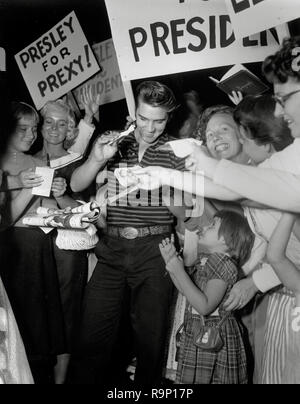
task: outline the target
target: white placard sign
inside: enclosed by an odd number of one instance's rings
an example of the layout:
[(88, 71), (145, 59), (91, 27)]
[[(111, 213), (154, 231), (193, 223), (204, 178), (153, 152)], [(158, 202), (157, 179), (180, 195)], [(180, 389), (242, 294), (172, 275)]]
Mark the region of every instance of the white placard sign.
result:
[(125, 98), (124, 90), (114, 46), (112, 39), (107, 40), (99, 43), (92, 46), (94, 54), (102, 68), (101, 72), (100, 72), (91, 79), (87, 81), (84, 85), (73, 90), (73, 93), (76, 97), (81, 109), (85, 108), (80, 102), (80, 97), (84, 86), (89, 85), (91, 86), (93, 94), (100, 94), (100, 105), (101, 105), (120, 100)]
[(300, 17), (300, 0), (225, 0), (234, 30), (235, 36), (242, 38), (282, 24), (297, 18)]
[(17, 63), (20, 69), (35, 105), (38, 110), (49, 100), (53, 100), (62, 96), (83, 82), (99, 71), (100, 69), (74, 12), (73, 11), (50, 30), (20, 52), (15, 57)]
[(106, 6), (108, 11), (114, 44), (123, 81), (155, 76), (182, 72), (233, 64), (262, 61), (265, 57), (275, 52), (279, 45), (270, 31), (260, 33), (250, 38), (236, 39), (231, 24), (226, 5), (224, 0), (125, 0), (106, 0)]

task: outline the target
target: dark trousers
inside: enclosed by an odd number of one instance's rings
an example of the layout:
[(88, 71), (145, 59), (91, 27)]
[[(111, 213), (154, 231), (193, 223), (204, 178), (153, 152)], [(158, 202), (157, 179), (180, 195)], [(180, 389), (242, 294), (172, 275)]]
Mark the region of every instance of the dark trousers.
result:
[(57, 272), (55, 263), (51, 236), (45, 234), (38, 228), (18, 228), (11, 228), (0, 234), (0, 243), (1, 247), (0, 258), (0, 270), (2, 279), (13, 310), (26, 351), (35, 383), (40, 384), (53, 384), (53, 371), (56, 355), (66, 352), (63, 317)]
[(87, 281), (88, 267), (87, 251), (60, 250), (55, 243), (56, 234), (53, 231), (53, 246), (54, 256), (56, 264), (59, 284), (62, 309), (64, 321), (64, 326), (66, 342), (66, 352), (71, 353), (76, 335), (78, 332), (83, 295), (85, 286)]
[(160, 253), (158, 245), (163, 239), (171, 234), (151, 236), (129, 240), (105, 236), (98, 244), (96, 251), (98, 259), (98, 263), (86, 288), (83, 305), (82, 318), (79, 337), (75, 354), (71, 360), (69, 378), (70, 383), (85, 383), (90, 384), (97, 383), (114, 383), (113, 377), (108, 377), (114, 348), (119, 332), (119, 326), (121, 317), (124, 312), (124, 304), (129, 300), (125, 298), (128, 288), (130, 292), (129, 306), (126, 310), (130, 312), (137, 363), (135, 382), (141, 385), (160, 383), (166, 338), (169, 322), (169, 313), (172, 297), (173, 287), (170, 277), (166, 274), (165, 265)]

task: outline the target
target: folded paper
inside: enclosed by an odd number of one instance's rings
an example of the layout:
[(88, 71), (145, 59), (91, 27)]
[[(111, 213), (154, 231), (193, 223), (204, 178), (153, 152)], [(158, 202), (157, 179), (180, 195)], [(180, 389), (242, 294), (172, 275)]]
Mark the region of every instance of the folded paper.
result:
[(195, 145), (196, 146), (201, 146), (202, 142), (198, 140), (191, 138), (185, 138), (187, 139), (182, 139), (171, 141), (166, 142), (166, 143), (158, 148), (161, 150), (171, 150), (177, 157), (184, 158), (191, 154), (194, 150)]
[(35, 174), (41, 176), (43, 180), (42, 184), (36, 187), (32, 188), (32, 194), (35, 195), (47, 197), (51, 196), (50, 195), (51, 189), (55, 170), (51, 168), (47, 167), (36, 167)]

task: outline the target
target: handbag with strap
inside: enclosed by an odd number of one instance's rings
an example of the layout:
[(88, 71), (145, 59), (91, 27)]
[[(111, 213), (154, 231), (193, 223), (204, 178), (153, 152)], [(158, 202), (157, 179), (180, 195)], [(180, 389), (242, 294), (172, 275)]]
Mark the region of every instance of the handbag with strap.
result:
[(221, 333), (221, 328), (224, 323), (232, 312), (228, 312), (219, 322), (216, 326), (211, 326), (205, 325), (205, 319), (201, 316), (203, 324), (201, 326), (199, 333), (195, 334), (194, 340), (194, 344), (199, 348), (212, 352), (219, 352), (222, 348), (224, 346), (224, 342)]

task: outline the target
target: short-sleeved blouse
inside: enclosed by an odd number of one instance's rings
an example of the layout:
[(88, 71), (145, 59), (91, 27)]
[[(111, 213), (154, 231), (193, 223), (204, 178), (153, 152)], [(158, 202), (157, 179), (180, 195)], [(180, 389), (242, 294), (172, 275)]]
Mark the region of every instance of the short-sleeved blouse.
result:
[(222, 280), (227, 284), (227, 288), (223, 298), (218, 308), (220, 316), (225, 310), (223, 308), (223, 304), (228, 297), (231, 289), (233, 285), (237, 282), (238, 278), (238, 269), (235, 263), (231, 257), (226, 254), (220, 253), (207, 254), (201, 253), (199, 256), (197, 261), (190, 273), (191, 278), (195, 284), (200, 290), (204, 290), (209, 280), (216, 279)]

